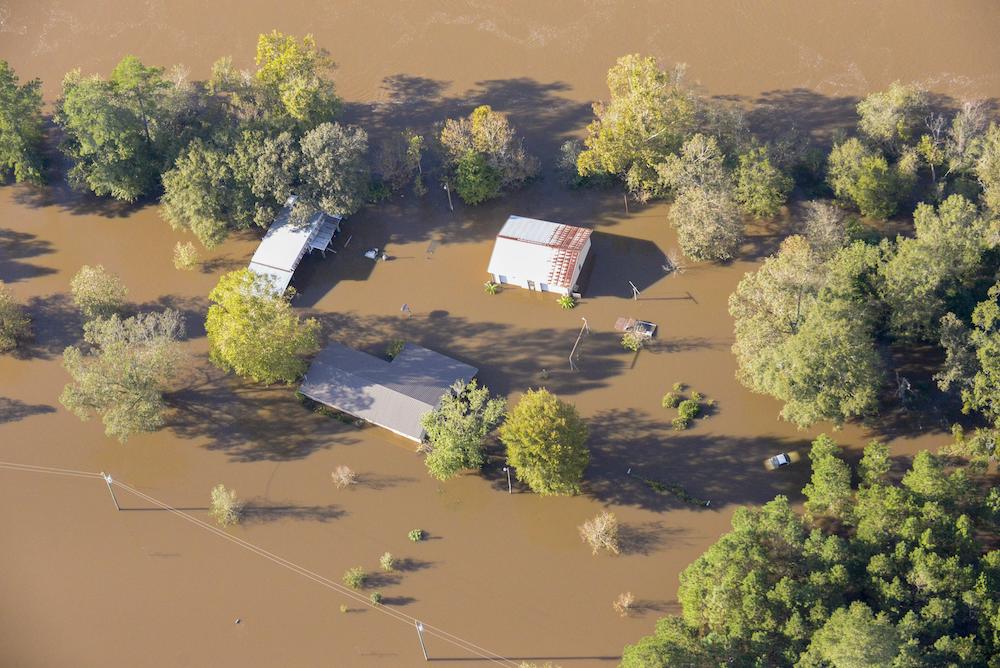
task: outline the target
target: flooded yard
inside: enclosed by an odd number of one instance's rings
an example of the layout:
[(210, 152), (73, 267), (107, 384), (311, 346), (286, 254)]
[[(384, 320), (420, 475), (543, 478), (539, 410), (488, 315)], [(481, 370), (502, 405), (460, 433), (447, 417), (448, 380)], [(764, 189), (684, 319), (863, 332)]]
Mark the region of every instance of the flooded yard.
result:
[[(398, 197), (351, 216), (326, 259), (314, 252), (297, 270), (295, 307), (321, 321), (324, 337), (381, 355), (396, 338), (425, 346), (480, 368), (479, 381), (514, 401), (527, 388), (544, 387), (575, 405), (590, 425), (592, 458), (581, 497), (541, 498), (516, 485), (510, 495), (500, 459), (492, 458), (483, 473), (440, 483), (429, 477), (413, 444), (375, 427), (360, 428), (305, 410), (291, 388), (254, 386), (209, 365), (203, 325), (208, 293), (223, 273), (246, 265), (260, 235), (232, 236), (195, 273), (174, 270), (169, 251), (180, 238), (150, 205), (123, 206), (76, 194), (59, 184), (39, 192), (12, 186), (0, 188), (0, 278), (34, 316), (36, 339), (26, 356), (0, 356), (0, 460), (112, 474), (119, 480), (198, 518), (207, 518), (209, 490), (221, 481), (250, 503), (249, 521), (227, 532), (336, 582), (353, 565), (374, 573), (385, 550), (405, 561), (401, 570), (377, 578), (386, 605), (508, 659), (571, 666), (609, 666), (665, 612), (675, 612), (679, 572), (725, 532), (734, 508), (784, 494), (796, 500), (808, 474), (808, 462), (767, 472), (765, 457), (804, 448), (830, 424), (803, 431), (778, 419), (779, 403), (750, 393), (736, 382), (728, 298), (738, 282), (794, 228), (790, 214), (753, 230), (737, 261), (727, 265), (692, 264), (669, 276), (663, 265), (678, 246), (663, 205), (626, 204), (619, 190), (569, 190), (559, 184), (551, 166), (560, 142), (585, 130), (592, 101), (605, 96), (604, 74), (619, 54), (642, 51), (669, 63), (682, 60), (710, 94), (771, 106), (759, 123), (797, 123), (820, 138), (852, 122), (856, 97), (898, 79), (920, 81), (940, 95), (996, 97), (1000, 92), (1000, 9), (988, 3), (845, 3), (823, 7), (798, 3), (489, 3), (293, 2), (263, 10), (238, 3), (17, 2), (0, 2), (0, 53), (25, 77), (40, 76), (50, 101), (69, 68), (105, 73), (127, 52), (159, 66), (183, 62), (199, 80), (216, 57), (228, 54), (248, 66), (259, 32), (313, 33), (339, 63), (337, 81), (349, 118), (378, 134), (394, 127), (419, 129), (484, 102), (507, 114), (545, 164), (543, 178), (523, 191), (475, 208), (449, 206), (436, 181), (426, 198)], [(352, 602), (335, 591), (119, 490), (117, 513), (102, 480), (0, 470), (0, 664), (21, 666), (413, 665), (423, 659), (413, 625)], [(80, 339), (81, 322), (68, 296), (69, 280), (82, 264), (99, 264), (120, 275), (135, 306), (179, 308), (187, 318), (190, 367), (166, 429), (121, 444), (106, 437), (99, 421), (82, 423), (57, 402), (68, 377), (61, 365), (62, 350)], [(510, 288), (492, 296), (482, 290), (493, 239), (510, 213), (593, 228), (594, 265), (587, 292), (575, 310), (560, 310), (554, 296)], [(946, 425), (920, 415), (897, 421), (890, 413), (872, 427), (847, 426), (834, 437), (855, 451), (871, 438), (884, 438), (899, 457), (948, 441)], [(718, 402), (710, 414), (683, 432), (674, 432), (660, 398), (678, 381)], [(591, 556), (576, 527), (606, 507), (623, 523), (623, 555)], [(612, 326), (622, 316), (657, 323), (656, 339), (638, 354), (624, 351)], [(438, 637), (426, 637), (429, 656), (460, 666), (487, 662)], [(639, 477), (682, 486), (709, 507), (688, 504), (650, 488)], [(622, 620), (610, 605), (625, 590), (637, 595), (639, 613)], [(329, 475), (340, 464), (359, 472), (359, 485), (336, 490)], [(392, 260), (376, 263), (361, 255), (369, 247), (385, 248)], [(568, 357), (585, 321), (588, 326), (572, 370)], [(410, 542), (407, 531), (427, 531), (428, 541)], [(920, 37), (933, 25), (935, 50)]]

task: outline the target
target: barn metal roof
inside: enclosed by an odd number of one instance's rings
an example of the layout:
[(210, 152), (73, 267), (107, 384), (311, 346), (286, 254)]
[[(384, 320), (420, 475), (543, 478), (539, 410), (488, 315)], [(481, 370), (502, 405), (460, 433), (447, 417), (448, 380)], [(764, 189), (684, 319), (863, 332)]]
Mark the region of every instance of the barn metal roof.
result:
[(584, 228), (541, 220), (511, 215), (498, 235), (488, 269), (490, 274), (532, 277), (552, 285), (568, 288), (580, 253), (591, 235), (591, 230)]

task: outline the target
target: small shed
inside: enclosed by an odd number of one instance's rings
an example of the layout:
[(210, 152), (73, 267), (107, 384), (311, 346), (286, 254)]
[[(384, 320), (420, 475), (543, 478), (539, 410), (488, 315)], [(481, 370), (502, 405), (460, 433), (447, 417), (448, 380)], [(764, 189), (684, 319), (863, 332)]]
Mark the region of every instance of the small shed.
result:
[(354, 349), (339, 343), (332, 343), (317, 355), (306, 375), (300, 389), (301, 393), (313, 400), (381, 427), (414, 441), (421, 442), (426, 434), (420, 424), (421, 417), (436, 408), (445, 394), (457, 383), (464, 384), (476, 377), (478, 369), (434, 351), (407, 343), (391, 362)]
[(497, 236), (488, 268), (494, 282), (504, 285), (515, 285), (532, 290), (562, 294), (571, 294), (578, 291), (577, 283), (591, 249), (591, 229), (511, 215)]
[(319, 212), (306, 217), (295, 215), (295, 203), (297, 198), (293, 196), (288, 199), (285, 205), (268, 230), (254, 254), (249, 265), (250, 270), (270, 279), (276, 291), (283, 294), (290, 282), (295, 270), (305, 254), (315, 249), (325, 251), (330, 244), (334, 235), (339, 231), (342, 218)]

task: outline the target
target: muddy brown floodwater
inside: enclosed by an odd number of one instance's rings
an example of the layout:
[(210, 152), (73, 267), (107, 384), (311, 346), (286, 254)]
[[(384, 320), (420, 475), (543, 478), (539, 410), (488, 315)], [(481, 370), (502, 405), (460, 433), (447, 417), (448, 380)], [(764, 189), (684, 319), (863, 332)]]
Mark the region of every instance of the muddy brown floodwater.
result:
[[(743, 390), (735, 381), (727, 298), (740, 278), (790, 229), (787, 218), (754, 232), (739, 260), (728, 266), (695, 265), (679, 276), (664, 277), (663, 256), (677, 245), (660, 205), (624, 211), (620, 193), (563, 191), (550, 173), (529, 189), (486, 206), (449, 212), (442, 193), (385, 203), (350, 219), (336, 256), (306, 259), (296, 276), (297, 306), (321, 319), (329, 337), (379, 352), (394, 337), (414, 341), (478, 366), (485, 384), (516, 399), (525, 388), (543, 385), (577, 405), (592, 425), (593, 460), (583, 497), (547, 500), (518, 490), (510, 496), (498, 467), (441, 484), (429, 479), (411, 446), (375, 428), (357, 429), (303, 410), (289, 389), (251, 387), (208, 366), (202, 326), (206, 295), (222, 272), (245, 264), (257, 241), (251, 234), (227, 242), (199, 273), (172, 269), (169, 250), (178, 238), (151, 206), (130, 208), (75, 195), (59, 184), (41, 194), (14, 187), (0, 188), (0, 277), (35, 316), (38, 340), (25, 358), (0, 358), (0, 460), (103, 472), (203, 519), (210, 487), (222, 481), (252, 503), (248, 522), (228, 532), (335, 581), (352, 565), (375, 572), (386, 549), (405, 561), (404, 569), (375, 583), (390, 606), (508, 658), (569, 666), (607, 666), (675, 604), (679, 572), (725, 530), (734, 508), (785, 494), (797, 498), (808, 466), (766, 473), (760, 462), (774, 452), (800, 449), (829, 425), (802, 432), (777, 419), (778, 403)], [(796, 124), (819, 135), (851, 123), (855, 98), (898, 79), (919, 81), (942, 95), (996, 97), (1000, 91), (1000, 7), (990, 2), (487, 2), (210, 2), (0, 1), (0, 53), (24, 78), (41, 76), (49, 101), (69, 68), (105, 73), (127, 52), (159, 66), (183, 62), (198, 79), (221, 54), (248, 66), (257, 34), (274, 28), (297, 34), (312, 32), (340, 63), (336, 79), (350, 118), (372, 128), (419, 127), (484, 101), (510, 114), (532, 150), (550, 160), (564, 137), (581, 134), (615, 56), (637, 51), (684, 63), (708, 93), (771, 106), (770, 121)], [(341, 595), (121, 491), (117, 514), (101, 480), (0, 470), (0, 664), (7, 666), (410, 666), (422, 661), (413, 626), (347, 601)], [(169, 427), (123, 446), (104, 437), (100, 422), (82, 423), (59, 406), (62, 348), (80, 338), (80, 324), (67, 300), (69, 279), (83, 263), (101, 263), (122, 276), (136, 305), (180, 308), (189, 316), (190, 381), (177, 397)], [(597, 259), (589, 293), (576, 311), (561, 311), (551, 298), (512, 289), (490, 298), (481, 291), (492, 238), (510, 212), (593, 227)], [(887, 438), (899, 457), (946, 442), (947, 436), (931, 419), (897, 422), (889, 416), (873, 431), (849, 426), (836, 437), (854, 450), (871, 437)], [(716, 413), (682, 433), (673, 432), (659, 398), (677, 380), (718, 401)], [(628, 540), (622, 557), (592, 556), (577, 536), (576, 526), (605, 506), (618, 514)], [(611, 329), (617, 316), (637, 316), (660, 324), (658, 342), (637, 356), (622, 352)], [(625, 472), (681, 483), (712, 506), (698, 509), (650, 492)], [(430, 657), (472, 667), (486, 661), (428, 635)], [(328, 476), (341, 463), (360, 472), (360, 485), (336, 491)], [(637, 615), (621, 620), (610, 603), (622, 591), (633, 591), (640, 603)], [(583, 316), (591, 326), (576, 373), (566, 363)], [(376, 265), (359, 256), (369, 246), (387, 247), (394, 260)], [(411, 544), (405, 533), (419, 526), (430, 540)], [(628, 279), (642, 288), (642, 299), (632, 302)]]

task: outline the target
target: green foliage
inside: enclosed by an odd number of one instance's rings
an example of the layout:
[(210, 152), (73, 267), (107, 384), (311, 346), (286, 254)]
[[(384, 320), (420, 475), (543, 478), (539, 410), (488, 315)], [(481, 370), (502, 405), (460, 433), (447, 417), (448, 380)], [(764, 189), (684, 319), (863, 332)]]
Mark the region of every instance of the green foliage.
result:
[(367, 133), (357, 126), (343, 126), (338, 123), (323, 123), (306, 133), (301, 140), (301, 165), (299, 169), (300, 182), (297, 191), (303, 199), (313, 204), (326, 213), (333, 215), (348, 216), (356, 212), (364, 202), (370, 178), (366, 157), (368, 149)]
[(293, 382), (306, 371), (306, 358), (318, 348), (319, 325), (314, 319), (300, 320), (290, 306), (288, 296), (277, 294), (268, 279), (244, 268), (224, 275), (209, 296), (211, 302), (205, 324), (209, 345), (210, 360), (222, 368), (261, 383)]
[(978, 158), (974, 164), (974, 172), (983, 190), (982, 198), (983, 204), (995, 217), (1000, 213), (1000, 126), (992, 122), (982, 142)]
[(500, 290), (500, 284), (492, 281), (488, 281), (484, 283), (484, 290), (486, 294), (491, 295), (496, 295)]
[(694, 260), (727, 261), (735, 257), (744, 238), (744, 225), (729, 189), (713, 189), (697, 187), (691, 187), (681, 191), (670, 208), (669, 221), (677, 230), (678, 242), (685, 255)]
[(676, 152), (696, 125), (696, 98), (682, 82), (683, 68), (678, 68), (673, 72), (662, 71), (654, 58), (631, 54), (620, 58), (608, 73), (609, 101), (594, 104), (595, 120), (589, 126), (584, 150), (577, 157), (578, 173), (583, 177), (610, 173), (624, 179), (630, 191), (641, 201), (664, 195), (662, 182), (655, 169), (667, 156)]
[(127, 290), (117, 275), (107, 272), (102, 265), (90, 266), (84, 265), (74, 276), (70, 284), (72, 296), (74, 303), (80, 310), (86, 320), (92, 320), (96, 318), (104, 318), (121, 313), (124, 308)]
[(13, 297), (4, 285), (0, 282), (0, 353), (10, 352), (32, 337), (31, 320), (22, 307)]
[(678, 416), (689, 421), (699, 416), (701, 412), (701, 406), (698, 401), (692, 398), (681, 401), (678, 406)]
[(800, 659), (797, 665), (802, 668), (825, 668), (830, 665), (839, 668), (880, 668), (884, 666), (896, 665), (894, 661), (899, 654), (904, 639), (885, 613), (875, 616), (869, 607), (862, 602), (856, 600), (848, 607), (842, 607), (835, 610), (823, 626), (813, 634), (808, 650)]
[(363, 568), (357, 566), (346, 570), (342, 578), (344, 585), (353, 589), (357, 590), (364, 587), (368, 579), (367, 575)]
[(499, 196), (501, 185), (501, 175), (495, 168), (488, 164), (486, 157), (479, 153), (468, 151), (455, 162), (455, 191), (467, 204), (475, 205)]
[(506, 409), (506, 400), (492, 397), (487, 386), (479, 387), (476, 380), (472, 380), (456, 393), (448, 393), (442, 399), (438, 407), (421, 417), (421, 426), (425, 431), (431, 448), (424, 461), (431, 475), (440, 480), (447, 480), (463, 470), (482, 468), (485, 458), (485, 439), (501, 420)]
[(736, 171), (736, 187), (735, 198), (743, 212), (761, 218), (775, 216), (784, 203), (794, 184), (793, 180), (773, 164), (766, 147), (756, 147), (739, 156), (739, 165)]
[(394, 556), (389, 552), (384, 552), (379, 559), (379, 564), (383, 571), (387, 572), (391, 572), (395, 570), (396, 560)]
[(805, 212), (803, 232), (812, 250), (819, 258), (827, 259), (849, 243), (851, 236), (848, 230), (845, 212), (834, 204), (817, 201), (811, 201), (804, 205)]
[(189, 271), (195, 268), (199, 261), (199, 255), (193, 243), (189, 242), (176, 242), (173, 253), (173, 264), (176, 269)]
[(972, 315), (972, 327), (968, 328), (951, 312), (942, 318), (942, 345), (947, 355), (942, 371), (935, 376), (941, 388), (946, 390), (955, 385), (960, 390), (966, 412), (974, 410), (979, 412), (996, 425), (1000, 424), (1000, 302), (1000, 282), (988, 291), (988, 298), (977, 305)]
[(813, 517), (826, 516), (838, 519), (848, 519), (852, 502), (851, 471), (841, 457), (841, 449), (834, 441), (824, 434), (813, 441), (809, 456), (812, 464), (812, 475), (810, 481), (803, 489), (803, 493), (806, 498), (805, 507), (808, 514)]
[(442, 127), (439, 138), (445, 164), (457, 193), (467, 204), (474, 205), (519, 188), (536, 176), (539, 171), (539, 160), (525, 151), (521, 140), (505, 114), (495, 112), (487, 105), (480, 105), (466, 118), (446, 120)]
[(683, 416), (679, 415), (672, 419), (671, 423), (673, 430), (678, 431), (682, 431), (686, 429), (690, 426), (690, 419)]
[(631, 352), (637, 352), (642, 348), (645, 339), (640, 335), (634, 332), (626, 332), (622, 337), (620, 341), (621, 344), (624, 349)]
[(569, 310), (575, 308), (577, 303), (574, 297), (570, 295), (561, 295), (557, 300), (557, 302), (561, 308), (565, 310)]
[(389, 343), (386, 349), (386, 357), (391, 361), (400, 354), (407, 343), (401, 339), (395, 339)]
[(423, 540), (425, 536), (425, 532), (421, 529), (414, 529), (409, 531), (407, 535), (408, 539), (413, 542), (419, 542)]
[(161, 125), (164, 115), (163, 105), (164, 91), (171, 85), (163, 79), (163, 68), (146, 67), (135, 56), (127, 56), (118, 63), (107, 81), (97, 76), (85, 77), (77, 69), (64, 77), (62, 95), (57, 104), (56, 121), (63, 130), (64, 138), (61, 149), (75, 162), (69, 173), (70, 182), (76, 187), (88, 189), (100, 196), (111, 196), (119, 200), (134, 201), (153, 192), (159, 184), (159, 174), (163, 164)]
[(19, 85), (19, 78), (7, 61), (0, 60), (0, 178), (7, 179), (12, 176), (16, 182), (43, 183), (42, 143), (44, 134), (44, 123), (42, 112), (41, 82), (36, 78)]
[(902, 146), (916, 142), (928, 116), (929, 102), (927, 92), (916, 85), (905, 85), (896, 80), (887, 90), (871, 94), (858, 103), (857, 112), (859, 117), (858, 128), (867, 138), (889, 150), (898, 152)]
[(874, 412), (883, 371), (874, 343), (874, 316), (870, 311), (873, 300), (866, 287), (877, 261), (878, 251), (859, 242), (843, 249), (824, 262), (801, 236), (785, 239), (777, 255), (767, 258), (757, 271), (746, 275), (730, 298), (729, 309), (735, 320), (735, 341), (733, 349), (738, 361), (737, 379), (753, 391), (769, 394), (785, 402), (781, 415), (802, 427), (823, 419), (838, 422)]
[(855, 137), (834, 146), (828, 158), (828, 182), (838, 198), (854, 203), (863, 215), (878, 218), (888, 218), (896, 212), (899, 201), (908, 196), (912, 181), (911, 171), (916, 166), (909, 161), (898, 163), (896, 167), (891, 167), (883, 154), (864, 145)]
[(211, 499), (209, 512), (219, 525), (224, 527), (237, 524), (241, 521), (243, 512), (243, 505), (239, 500), (235, 491), (227, 488), (222, 484), (218, 484), (211, 491)]
[(325, 50), (319, 48), (311, 34), (299, 39), (275, 30), (268, 34), (261, 34), (258, 39), (256, 54), (257, 70), (254, 75), (255, 93), (260, 99), (261, 106), (270, 122), (282, 126), (312, 127), (332, 120), (339, 109), (340, 103), (334, 92), (334, 85), (330, 77), (334, 64)]
[(675, 382), (672, 387), (673, 392), (680, 392), (684, 391), (685, 387), (686, 387), (684, 383), (682, 382)]
[(937, 338), (939, 319), (949, 310), (958, 308), (977, 280), (983, 254), (991, 243), (988, 239), (989, 224), (980, 217), (974, 204), (960, 195), (952, 195), (935, 210), (931, 205), (919, 204), (914, 213), (915, 238), (897, 237), (894, 252), (887, 244), (884, 252), (885, 258), (879, 268), (882, 296), (889, 308), (889, 327), (895, 338), (911, 340), (932, 340)]
[(683, 616), (661, 619), (654, 634), (625, 649), (622, 666), (673, 665), (717, 666), (722, 665), (827, 667), (956, 665), (987, 666), (997, 651), (996, 619), (1000, 606), (1000, 554), (977, 542), (998, 530), (988, 494), (979, 493), (964, 469), (950, 470), (943, 459), (925, 452), (918, 454), (899, 486), (887, 481), (888, 451), (878, 443), (868, 445), (860, 474), (863, 484), (857, 491), (850, 488), (850, 472), (832, 441), (822, 436), (812, 445), (813, 477), (804, 494), (815, 512), (800, 517), (782, 496), (758, 509), (740, 508), (733, 514), (732, 528), (682, 573), (679, 595)]
[(381, 604), (383, 600), (383, 594), (377, 591), (371, 593), (369, 598), (370, 602), (374, 607)]
[(587, 447), (588, 428), (573, 406), (562, 401), (544, 389), (527, 391), (508, 415), (500, 430), (500, 438), (507, 450), (508, 462), (515, 468), (517, 477), (535, 492), (544, 495), (565, 495), (578, 493), (583, 473), (590, 461), (590, 453)]
[(661, 406), (665, 408), (676, 408), (681, 401), (681, 396), (676, 392), (669, 392), (663, 396), (661, 402)]
[(69, 410), (85, 421), (94, 413), (101, 415), (106, 434), (125, 442), (132, 434), (155, 431), (163, 425), (166, 408), (163, 396), (177, 375), (182, 356), (177, 342), (184, 330), (183, 320), (177, 311), (168, 310), (161, 313), (145, 313), (123, 320), (117, 315), (86, 322), (84, 333), (88, 348), (66, 347), (63, 356), (63, 364), (73, 381), (64, 388), (59, 401)]

